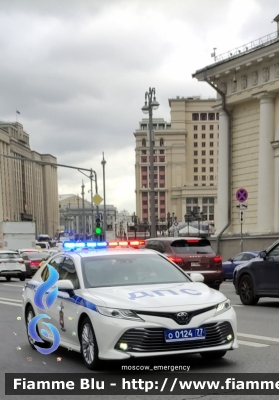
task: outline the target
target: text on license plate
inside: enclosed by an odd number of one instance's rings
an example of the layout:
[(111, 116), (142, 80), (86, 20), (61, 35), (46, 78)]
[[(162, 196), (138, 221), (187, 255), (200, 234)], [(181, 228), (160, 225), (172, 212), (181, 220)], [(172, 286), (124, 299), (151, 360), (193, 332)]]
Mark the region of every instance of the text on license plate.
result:
[(191, 266), (194, 267), (200, 267), (201, 266), (200, 263), (196, 262), (191, 262)]
[(194, 340), (205, 339), (206, 334), (205, 329), (206, 328), (191, 328), (189, 329), (168, 330), (167, 329), (164, 333), (165, 337), (165, 341), (168, 342), (183, 341)]

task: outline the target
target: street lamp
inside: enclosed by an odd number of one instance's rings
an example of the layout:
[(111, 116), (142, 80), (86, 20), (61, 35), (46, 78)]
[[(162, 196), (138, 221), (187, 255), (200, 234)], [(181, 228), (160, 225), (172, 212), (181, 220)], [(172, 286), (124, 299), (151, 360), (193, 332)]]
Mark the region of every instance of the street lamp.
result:
[(104, 204), (104, 214), (103, 231), (103, 240), (107, 239), (106, 238), (107, 223), (106, 216), (106, 199), (105, 182), (105, 168), (106, 162), (104, 158), (104, 151), (103, 153), (103, 158), (101, 162), (102, 168), (103, 166), (103, 186)]
[(149, 114), (149, 135), (150, 169), (150, 211), (151, 233), (151, 237), (156, 237), (156, 231), (155, 208), (155, 202), (154, 181), (154, 169), (153, 148), (153, 144), (154, 138), (152, 134), (153, 124), (152, 114), (153, 110), (157, 110), (160, 104), (156, 101), (155, 92), (155, 88), (149, 88), (149, 91), (145, 93), (145, 103), (142, 109), (143, 113)]

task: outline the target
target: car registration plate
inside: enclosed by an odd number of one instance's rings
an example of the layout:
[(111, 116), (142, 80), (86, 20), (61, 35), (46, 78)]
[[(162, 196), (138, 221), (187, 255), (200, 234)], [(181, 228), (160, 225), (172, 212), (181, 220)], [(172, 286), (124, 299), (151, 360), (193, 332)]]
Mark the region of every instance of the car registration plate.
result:
[(200, 263), (196, 262), (191, 262), (191, 266), (194, 267), (200, 267), (201, 266)]
[(189, 329), (168, 330), (164, 330), (165, 341), (168, 342), (184, 341), (205, 339), (206, 335), (205, 328), (191, 328)]

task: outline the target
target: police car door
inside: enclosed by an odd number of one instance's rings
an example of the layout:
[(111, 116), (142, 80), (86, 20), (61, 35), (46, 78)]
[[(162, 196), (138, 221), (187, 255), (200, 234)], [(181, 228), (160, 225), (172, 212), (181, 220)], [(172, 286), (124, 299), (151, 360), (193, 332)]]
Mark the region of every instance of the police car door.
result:
[(66, 291), (58, 290), (58, 296), (54, 304), (54, 309), (55, 315), (54, 319), (58, 322), (56, 326), (61, 336), (61, 340), (65, 341), (67, 346), (75, 345), (79, 346), (78, 332), (77, 331), (79, 311), (80, 306), (76, 302), (78, 297), (75, 292), (80, 288), (80, 285), (76, 270), (75, 264), (72, 258), (66, 255), (60, 265), (59, 272), (59, 280), (69, 280), (73, 283), (74, 289), (73, 291)]

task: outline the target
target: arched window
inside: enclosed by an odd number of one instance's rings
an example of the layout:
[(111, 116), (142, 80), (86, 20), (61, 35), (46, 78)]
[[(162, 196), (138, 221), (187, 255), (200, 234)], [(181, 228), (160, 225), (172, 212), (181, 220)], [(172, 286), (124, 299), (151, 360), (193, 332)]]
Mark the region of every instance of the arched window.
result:
[(146, 139), (142, 139), (142, 147), (146, 147)]
[(162, 137), (160, 140), (160, 146), (164, 146), (164, 139)]

